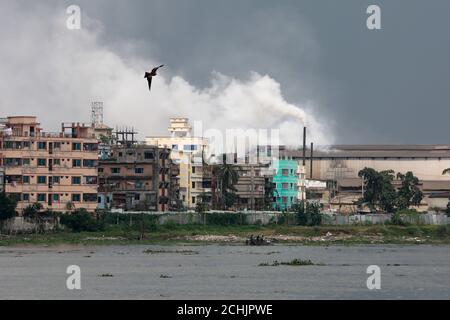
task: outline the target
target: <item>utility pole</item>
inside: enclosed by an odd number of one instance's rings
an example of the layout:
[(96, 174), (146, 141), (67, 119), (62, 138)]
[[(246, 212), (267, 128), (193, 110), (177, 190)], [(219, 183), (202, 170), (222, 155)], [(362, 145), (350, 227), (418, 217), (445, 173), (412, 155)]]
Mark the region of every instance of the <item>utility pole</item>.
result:
[(313, 177), (313, 152), (314, 146), (313, 142), (311, 142), (310, 157), (310, 178), (312, 181)]

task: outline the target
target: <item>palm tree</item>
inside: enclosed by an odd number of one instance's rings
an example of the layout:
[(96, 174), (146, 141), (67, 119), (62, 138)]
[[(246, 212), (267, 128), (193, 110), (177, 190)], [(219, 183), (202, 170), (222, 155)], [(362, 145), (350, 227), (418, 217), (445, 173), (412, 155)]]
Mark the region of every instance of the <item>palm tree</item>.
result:
[(213, 203), (215, 202), (214, 200), (216, 188), (219, 189), (222, 204), (224, 204), (224, 200), (225, 194), (231, 191), (237, 191), (235, 187), (239, 180), (238, 167), (232, 164), (226, 163), (226, 157), (224, 154), (222, 164), (213, 167), (212, 172)]
[(450, 168), (445, 169), (442, 173), (443, 175), (447, 174), (450, 174)]

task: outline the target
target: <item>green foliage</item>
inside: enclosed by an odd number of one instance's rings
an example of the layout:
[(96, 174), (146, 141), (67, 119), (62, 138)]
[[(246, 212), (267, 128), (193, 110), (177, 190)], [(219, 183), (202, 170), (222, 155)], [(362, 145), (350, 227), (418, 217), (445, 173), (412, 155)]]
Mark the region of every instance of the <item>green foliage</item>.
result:
[(271, 209), (272, 207), (273, 200), (274, 196), (274, 193), (276, 189), (276, 184), (271, 181), (271, 179), (267, 179), (265, 180), (264, 191), (264, 202), (265, 206), (267, 209)]
[(246, 220), (244, 215), (240, 213), (207, 213), (206, 216), (206, 224), (211, 225), (238, 225), (245, 224)]
[(226, 209), (230, 208), (235, 204), (236, 204), (239, 198), (238, 195), (233, 192), (226, 192), (223, 194), (223, 198), (224, 204)]
[(10, 198), (3, 192), (1, 192), (0, 195), (0, 224), (1, 224), (5, 221), (12, 218), (16, 215), (16, 210), (17, 202)]
[(370, 168), (365, 168), (359, 172), (358, 176), (364, 179), (365, 187), (362, 202), (367, 203), (371, 210), (375, 212), (376, 206), (380, 207), (384, 211), (392, 212), (394, 208), (394, 203), (396, 196), (395, 188), (391, 185), (394, 178), (394, 171), (390, 170), (387, 170), (379, 172), (374, 169)]
[(396, 178), (402, 181), (401, 186), (397, 192), (396, 207), (399, 209), (408, 209), (411, 205), (418, 206), (423, 199), (423, 195), (422, 191), (418, 187), (419, 183), (419, 179), (413, 175), (413, 174), (410, 170), (405, 174), (398, 173)]
[(195, 211), (198, 213), (202, 213), (206, 212), (211, 209), (210, 208), (209, 204), (211, 197), (210, 193), (203, 193), (197, 197), (198, 202), (197, 200)]
[(89, 232), (100, 231), (104, 229), (103, 224), (98, 221), (88, 212), (84, 209), (78, 209), (71, 213), (67, 213), (61, 216), (60, 221), (61, 224), (70, 229), (74, 232), (78, 232), (89, 231)]
[[(449, 218), (450, 216), (450, 201), (449, 201), (447, 205), (446, 212), (446, 214)], [(450, 200), (450, 198), (448, 199)]]
[(450, 235), (450, 228), (446, 225), (440, 225), (436, 230), (436, 234), (440, 237), (446, 237)]
[(43, 205), (40, 203), (36, 202), (26, 207), (23, 211), (23, 217), (27, 220), (33, 222), (37, 222), (37, 221), (39, 217), (39, 212), (43, 209)]
[(297, 212), (296, 216), (298, 225), (307, 226), (316, 226), (321, 224), (322, 220), (322, 215), (320, 212), (321, 207), (318, 203), (314, 202), (306, 202), (306, 206), (302, 201), (300, 204), (296, 206)]
[(390, 224), (393, 225), (402, 226), (406, 226), (409, 224), (403, 220), (401, 214), (398, 212), (397, 212), (393, 214), (390, 220), (391, 221), (386, 221), (387, 226), (388, 225)]
[(373, 212), (378, 208), (387, 212), (393, 212), (397, 209), (406, 209), (412, 206), (418, 206), (423, 198), (423, 192), (418, 188), (419, 180), (410, 170), (405, 174), (397, 173), (397, 179), (401, 181), (401, 186), (397, 192), (393, 186), (394, 174), (394, 170), (387, 170), (379, 172), (371, 168), (365, 168), (357, 174), (364, 179), (365, 188), (363, 198), (356, 202), (360, 205), (366, 203)]

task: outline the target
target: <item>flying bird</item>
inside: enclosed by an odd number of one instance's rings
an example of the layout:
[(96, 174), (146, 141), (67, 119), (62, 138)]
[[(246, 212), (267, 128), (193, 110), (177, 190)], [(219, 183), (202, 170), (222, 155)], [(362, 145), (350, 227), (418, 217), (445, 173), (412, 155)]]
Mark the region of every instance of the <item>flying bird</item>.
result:
[(146, 78), (148, 82), (149, 87), (149, 91), (151, 91), (152, 79), (153, 77), (157, 75), (157, 70), (160, 68), (164, 67), (164, 65), (159, 65), (161, 66), (156, 67), (151, 70), (151, 72), (145, 72), (144, 78)]

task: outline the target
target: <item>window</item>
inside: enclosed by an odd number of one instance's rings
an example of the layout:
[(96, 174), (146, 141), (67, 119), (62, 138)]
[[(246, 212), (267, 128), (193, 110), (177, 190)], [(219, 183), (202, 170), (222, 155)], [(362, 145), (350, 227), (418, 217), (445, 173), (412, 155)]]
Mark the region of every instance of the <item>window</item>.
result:
[(22, 196), (22, 200), (25, 201), (29, 201), (30, 199), (30, 195), (27, 193), (23, 193)]
[(192, 172), (194, 175), (196, 171), (196, 167), (192, 167)]
[(80, 185), (81, 183), (81, 177), (77, 176), (73, 176), (75, 177), (72, 177), (72, 185)]
[(29, 166), (30, 164), (30, 159), (28, 158), (24, 158), (23, 161), (23, 165), (25, 166)]
[(29, 184), (30, 182), (30, 176), (23, 176), (23, 184)]
[(147, 159), (154, 159), (154, 154), (151, 152), (145, 152), (144, 154), (144, 158)]
[(174, 144), (172, 146), (172, 150), (178, 150), (178, 145)]
[(56, 149), (61, 149), (61, 143), (59, 142), (54, 142), (53, 144), (53, 148)]
[(46, 150), (47, 148), (47, 143), (45, 142), (38, 142), (38, 150)]
[(45, 176), (38, 176), (37, 179), (37, 183), (40, 184), (46, 184), (47, 182), (47, 177)]
[(21, 166), (22, 164), (22, 159), (18, 158), (7, 158), (3, 161), (5, 161), (5, 165), (8, 166)]
[(111, 168), (111, 173), (114, 174), (120, 174), (120, 168)]
[(284, 176), (288, 176), (289, 174), (289, 170), (287, 169), (282, 169), (282, 175)]
[(84, 183), (88, 185), (96, 185), (97, 183), (97, 177), (95, 176), (85, 176), (84, 179)]
[(289, 188), (289, 184), (287, 183), (282, 183), (282, 189), (288, 189)]
[(98, 149), (98, 145), (93, 143), (84, 143), (83, 148), (86, 151), (97, 151)]
[(58, 202), (60, 199), (60, 195), (58, 194), (53, 194), (53, 201), (54, 201)]
[(97, 163), (97, 161), (95, 160), (90, 160), (88, 159), (86, 160), (87, 159), (83, 160), (83, 167), (96, 167)]
[(81, 195), (79, 194), (72, 194), (72, 202), (80, 202), (81, 200)]
[(184, 145), (183, 149), (185, 150), (183, 151), (193, 151), (197, 150), (197, 145)]
[(195, 204), (196, 200), (196, 198), (194, 197), (192, 197), (192, 204)]
[(288, 202), (288, 197), (282, 197), (282, 202), (283, 204), (287, 204)]
[(61, 163), (60, 159), (54, 159), (53, 162), (55, 166), (60, 166), (61, 164)]
[(81, 167), (81, 160), (79, 159), (73, 159), (72, 162), (72, 167)]
[(98, 168), (98, 173), (103, 173), (104, 172), (104, 168)]
[(53, 182), (53, 184), (59, 184), (60, 182), (60, 176), (53, 176), (53, 180), (52, 178)]
[(135, 168), (135, 174), (143, 174), (144, 172), (144, 168)]
[(41, 194), (37, 194), (37, 201), (40, 202), (46, 202), (46, 194), (39, 193)]
[(93, 193), (87, 193), (83, 194), (83, 202), (97, 202), (97, 194)]
[(139, 201), (140, 199), (140, 194), (135, 194), (134, 196), (134, 200)]
[(37, 165), (43, 167), (47, 166), (46, 165), (46, 159), (40, 158), (37, 160)]
[(194, 190), (196, 185), (195, 182), (192, 182), (192, 187)]
[(75, 151), (80, 151), (81, 149), (81, 143), (72, 143), (72, 150)]

